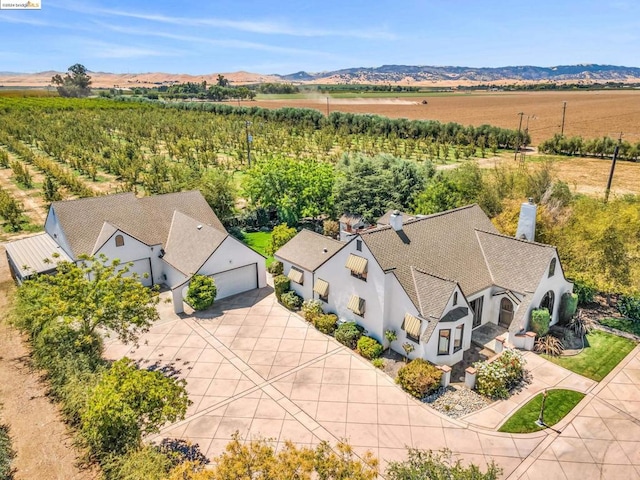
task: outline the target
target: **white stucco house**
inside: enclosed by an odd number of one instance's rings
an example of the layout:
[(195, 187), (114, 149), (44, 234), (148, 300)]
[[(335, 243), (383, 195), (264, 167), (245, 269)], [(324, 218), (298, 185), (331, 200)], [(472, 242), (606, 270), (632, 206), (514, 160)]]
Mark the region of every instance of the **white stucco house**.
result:
[(110, 260), (118, 258), (122, 263), (132, 263), (131, 271), (138, 274), (142, 283), (147, 286), (164, 285), (172, 290), (175, 312), (183, 312), (183, 299), (193, 274), (201, 274), (213, 277), (217, 287), (217, 299), (266, 286), (265, 259), (228, 233), (199, 191), (190, 191), (139, 198), (132, 193), (87, 198), (52, 203), (46, 220), (45, 233), (6, 244), (7, 256), (15, 278), (19, 283), (35, 273), (51, 273), (55, 271), (55, 262), (50, 259), (77, 262), (82, 255), (99, 257), (102, 253)]
[(385, 219), (375, 228), (361, 231), (345, 242), (339, 242), (304, 230), (275, 253), (275, 258), (283, 263), (285, 273), (291, 280), (291, 288), (305, 299), (321, 299), (324, 311), (336, 313), (341, 320), (357, 322), (367, 330), (368, 334), (384, 344), (384, 332), (388, 329), (396, 331), (398, 338), (390, 347), (403, 354), (402, 344), (409, 341), (414, 347), (411, 358), (421, 357), (436, 364), (452, 365), (460, 361), (471, 343), (472, 331), (488, 323), (498, 324), (507, 329), (511, 341), (526, 332), (532, 310), (541, 306), (548, 307), (552, 314), (552, 323), (557, 322), (561, 295), (572, 291), (573, 285), (565, 278), (555, 247), (501, 235), (477, 204), (436, 214), (405, 219), (399, 211), (389, 215), (388, 226)]

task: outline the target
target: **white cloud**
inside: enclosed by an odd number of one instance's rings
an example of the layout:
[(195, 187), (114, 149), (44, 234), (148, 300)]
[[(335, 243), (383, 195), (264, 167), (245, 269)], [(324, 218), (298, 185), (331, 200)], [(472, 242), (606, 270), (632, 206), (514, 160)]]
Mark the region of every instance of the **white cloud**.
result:
[(196, 43), (220, 47), (264, 51), (283, 54), (326, 56), (331, 56), (324, 52), (305, 49), (301, 49), (289, 47), (283, 47), (261, 43), (230, 39), (216, 39), (198, 36), (176, 34), (154, 30), (150, 30), (117, 26), (96, 21), (96, 25), (117, 32), (131, 35), (144, 36), (153, 36), (190, 43)]
[(126, 59), (130, 58), (159, 57), (168, 57), (184, 55), (187, 53), (181, 51), (163, 48), (155, 49), (142, 46), (130, 45), (126, 45), (82, 39), (80, 43), (83, 47), (86, 53), (96, 58)]
[(304, 37), (348, 37), (352, 38), (390, 40), (395, 39), (397, 36), (383, 27), (368, 29), (332, 29), (314, 28), (307, 26), (294, 26), (287, 22), (267, 20), (236, 20), (212, 17), (206, 18), (179, 17), (169, 16), (158, 13), (145, 13), (114, 9), (98, 9), (75, 3), (63, 3), (55, 6), (63, 9), (85, 13), (130, 18), (153, 22), (162, 23), (186, 27), (211, 27), (234, 30), (245, 32), (269, 35), (282, 35)]

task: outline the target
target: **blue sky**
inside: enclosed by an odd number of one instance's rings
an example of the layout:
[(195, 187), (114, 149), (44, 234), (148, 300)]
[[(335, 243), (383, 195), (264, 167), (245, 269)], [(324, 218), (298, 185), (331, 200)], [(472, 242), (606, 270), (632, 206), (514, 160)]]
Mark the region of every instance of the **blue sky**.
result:
[(80, 62), (93, 71), (132, 73), (156, 71), (198, 74), (244, 70), (262, 73), (292, 73), (300, 70), (319, 71), (359, 66), (372, 67), (388, 64), (483, 66), (528, 65), (549, 66), (592, 62), (640, 67), (640, 5), (639, 1), (541, 0), (527, 2), (462, 0), (384, 1), (369, 0), (277, 1), (221, 0), (195, 2), (106, 0), (100, 1), (42, 0), (42, 10), (18, 11), (0, 10), (0, 71), (32, 72), (50, 70), (65, 70), (69, 65)]

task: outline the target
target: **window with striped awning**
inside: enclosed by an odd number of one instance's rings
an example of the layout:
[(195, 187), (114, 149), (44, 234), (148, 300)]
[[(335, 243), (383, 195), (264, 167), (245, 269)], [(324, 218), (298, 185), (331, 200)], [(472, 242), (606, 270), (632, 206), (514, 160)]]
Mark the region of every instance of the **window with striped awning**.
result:
[(301, 285), (303, 284), (304, 275), (303, 271), (298, 269), (292, 266), (287, 275), (290, 280)]
[(348, 309), (361, 316), (365, 313), (365, 300), (361, 298), (356, 295), (352, 295), (347, 306)]
[(356, 255), (350, 254), (347, 261), (346, 266), (351, 271), (356, 274), (362, 275), (362, 274), (366, 273), (368, 260), (365, 258)]
[(420, 319), (408, 313), (406, 313), (404, 318), (403, 327), (408, 336), (412, 337), (414, 339), (419, 339), (420, 335), (421, 323)]
[(329, 288), (329, 283), (324, 280), (321, 279), (317, 279), (314, 286), (314, 292), (319, 293), (317, 294), (321, 297), (326, 297), (328, 296)]

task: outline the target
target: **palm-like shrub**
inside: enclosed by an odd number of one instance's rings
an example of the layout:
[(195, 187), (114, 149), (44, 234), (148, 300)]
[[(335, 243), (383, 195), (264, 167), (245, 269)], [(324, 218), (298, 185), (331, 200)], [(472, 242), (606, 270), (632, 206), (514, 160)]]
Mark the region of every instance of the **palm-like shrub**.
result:
[(564, 346), (561, 340), (553, 335), (548, 334), (544, 336), (537, 339), (536, 340), (534, 349), (536, 353), (543, 353), (552, 356), (561, 356), (564, 350)]
[(577, 336), (581, 338), (591, 332), (594, 326), (594, 321), (584, 315), (581, 311), (571, 319), (569, 323), (569, 327)]

